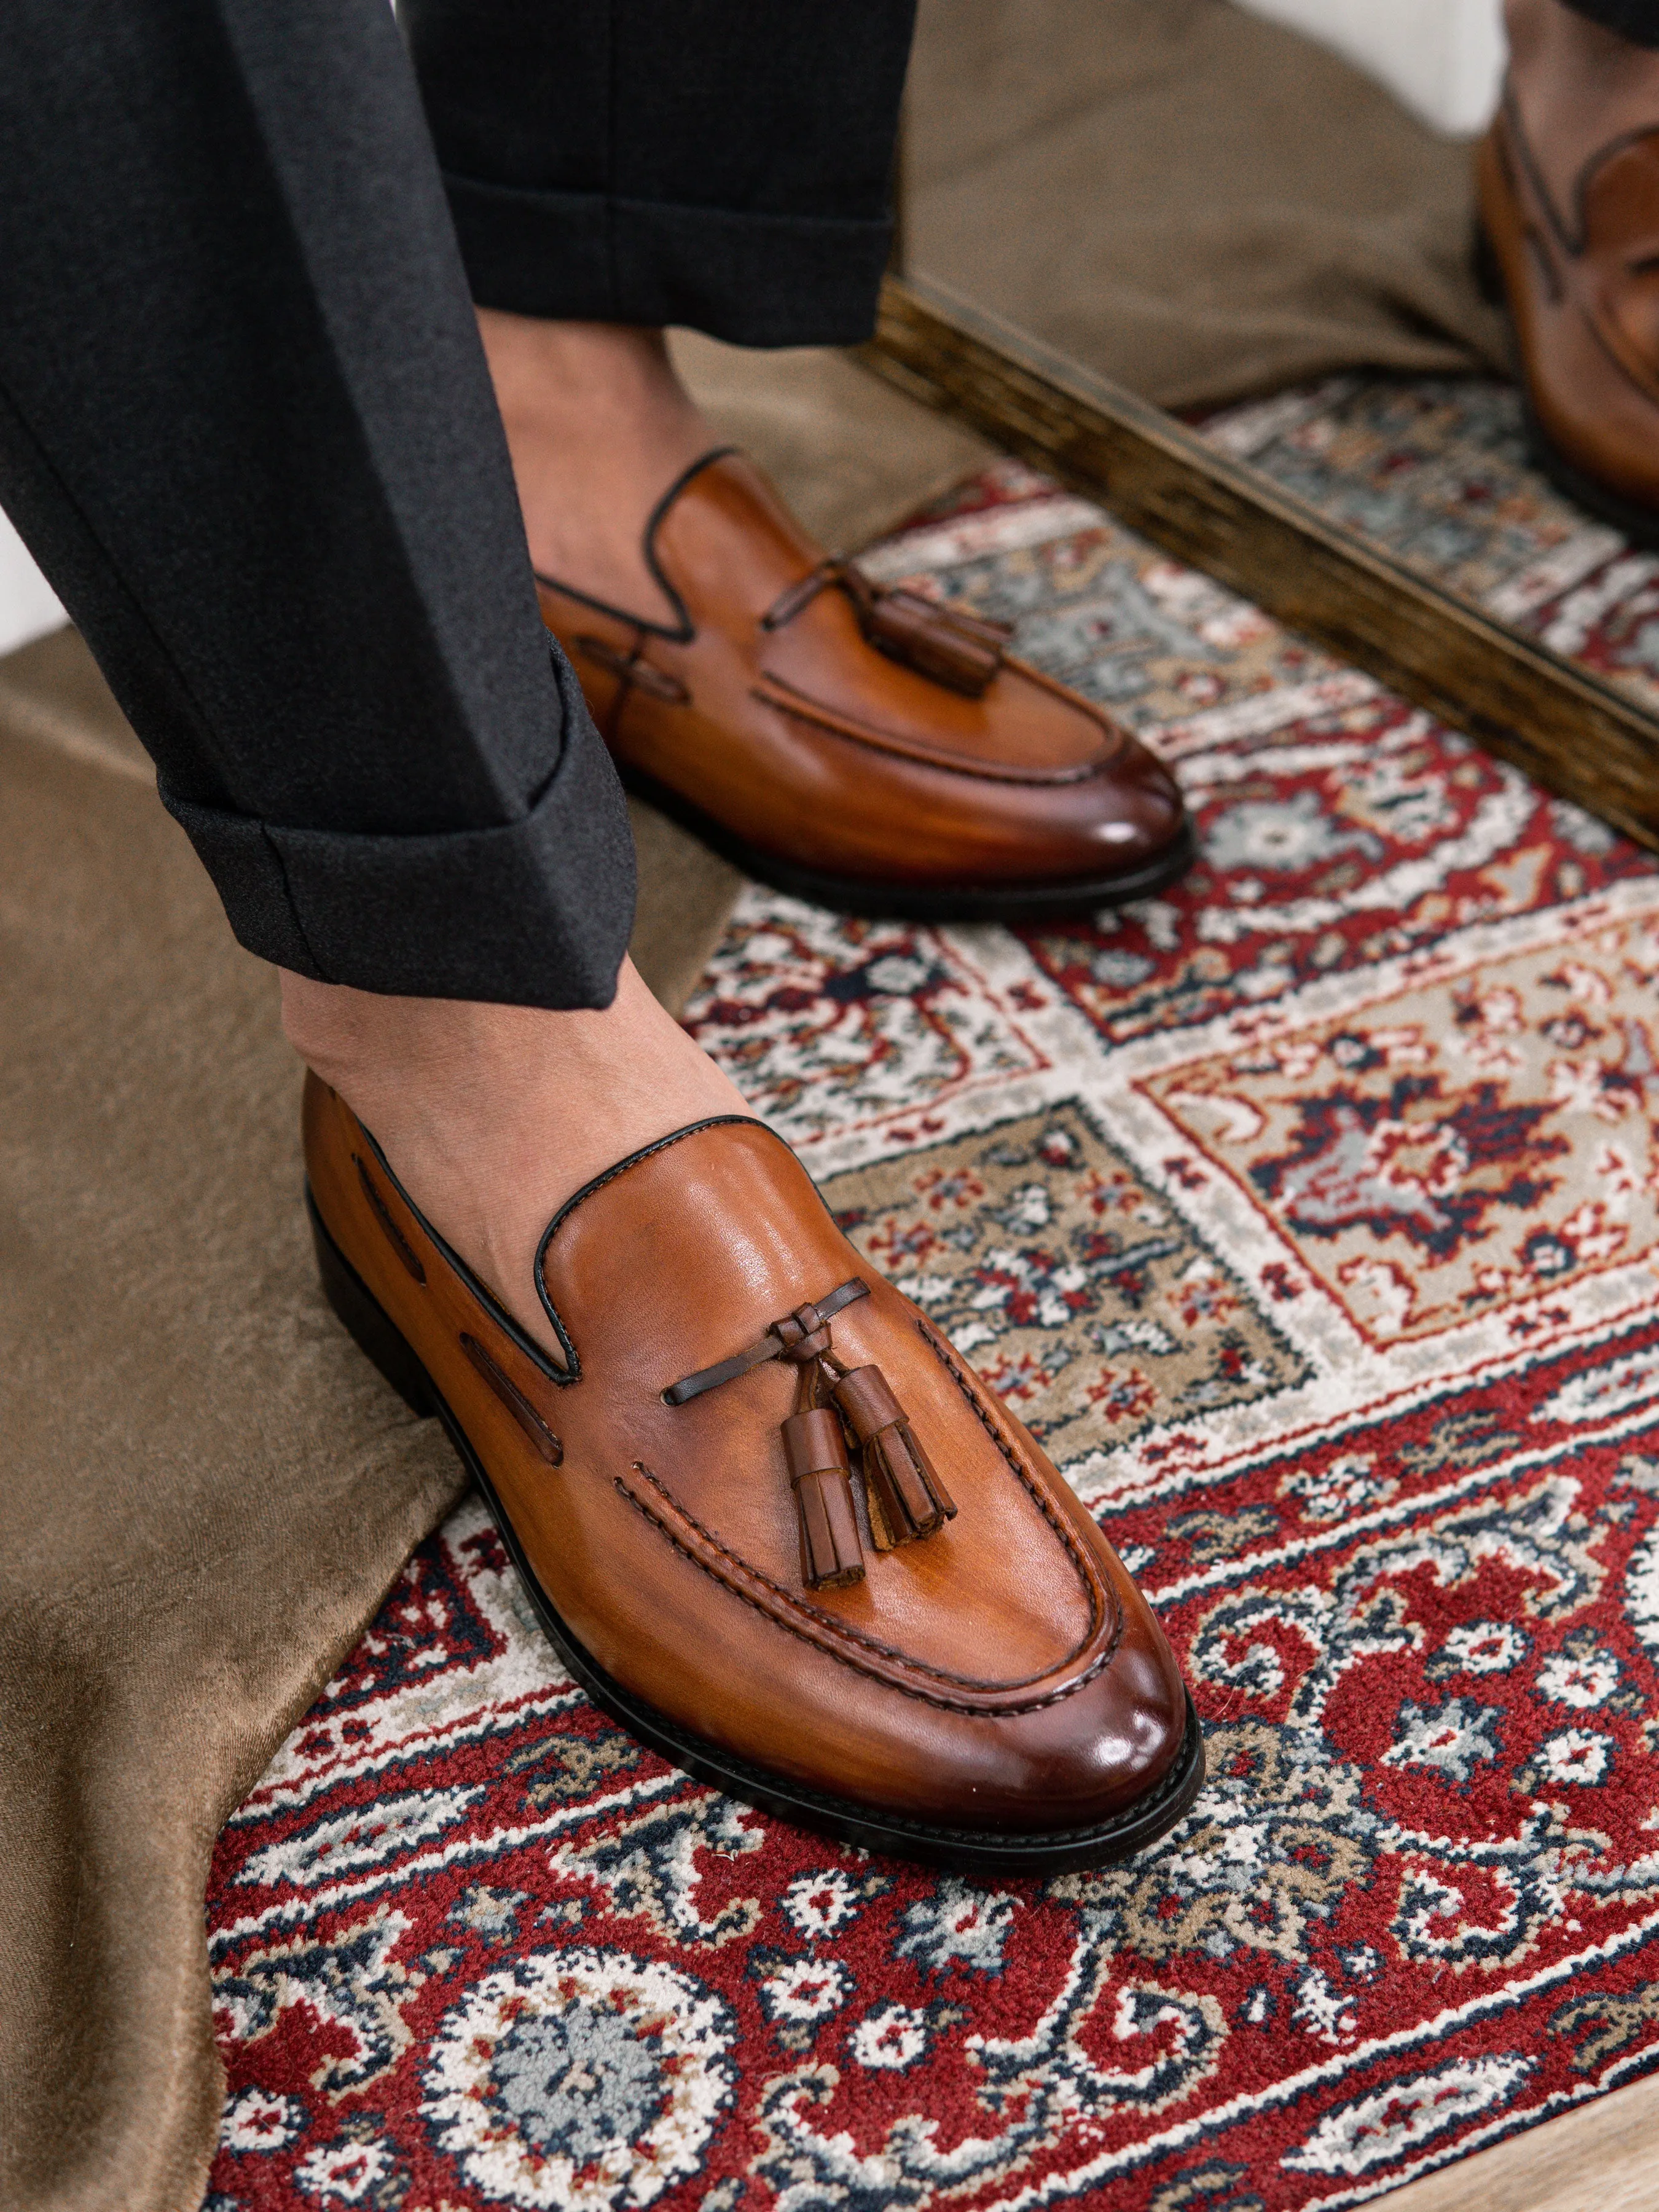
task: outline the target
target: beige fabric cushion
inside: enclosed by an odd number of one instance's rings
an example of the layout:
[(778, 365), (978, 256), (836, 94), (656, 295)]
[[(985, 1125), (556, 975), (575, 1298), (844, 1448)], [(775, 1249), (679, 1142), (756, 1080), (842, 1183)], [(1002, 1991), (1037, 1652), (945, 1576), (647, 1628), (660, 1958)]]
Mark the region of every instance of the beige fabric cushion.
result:
[[(276, 1026), (273, 974), (233, 944), (208, 881), (108, 718), (76, 720), (64, 702), (63, 744), (10, 697), (0, 708), (0, 2198), (9, 2204), (185, 2207), (198, 2202), (221, 2092), (208, 2023), (202, 1887), (216, 1829), (345, 1651), (408, 1551), (459, 1491), (459, 1468), (430, 1425), (416, 1425), (347, 1343), (316, 1292), (299, 1200), (298, 1068)], [(49, 653), (71, 695), (95, 691), (70, 632)]]

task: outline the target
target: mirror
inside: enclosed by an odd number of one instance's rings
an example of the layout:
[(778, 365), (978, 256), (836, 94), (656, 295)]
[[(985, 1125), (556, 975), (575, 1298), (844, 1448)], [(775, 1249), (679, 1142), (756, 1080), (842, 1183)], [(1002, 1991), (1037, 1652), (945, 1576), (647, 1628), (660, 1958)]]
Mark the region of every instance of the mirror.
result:
[[(1098, 499), (1121, 521), (1653, 848), (1659, 847), (1659, 561), (1563, 496), (1529, 459), (1506, 316), (1481, 293), (1474, 262), (1472, 142), (1431, 130), (1377, 82), (1321, 45), (1229, 0), (922, 0), (907, 104), (901, 171), (901, 243), (872, 363), (974, 422), (1048, 474)], [(1121, 701), (1138, 681), (1127, 648), (1116, 669)]]

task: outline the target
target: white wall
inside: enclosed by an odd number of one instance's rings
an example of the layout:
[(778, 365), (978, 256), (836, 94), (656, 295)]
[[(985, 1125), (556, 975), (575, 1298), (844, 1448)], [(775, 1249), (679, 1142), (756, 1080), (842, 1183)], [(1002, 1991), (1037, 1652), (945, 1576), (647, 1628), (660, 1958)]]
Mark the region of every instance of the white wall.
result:
[[(1240, 4), (1322, 40), (1389, 86), (1406, 104), (1437, 128), (1453, 134), (1474, 133), (1484, 125), (1495, 100), (1503, 55), (1498, 0), (1240, 0)], [(64, 618), (62, 610), (3, 516), (0, 514), (0, 654), (54, 627)]]
[(1239, 0), (1239, 4), (1322, 40), (1389, 85), (1407, 106), (1438, 130), (1452, 135), (1473, 135), (1484, 126), (1495, 104), (1504, 57), (1499, 0)]
[(3, 514), (0, 514), (0, 654), (8, 652), (58, 626), (65, 619), (61, 606)]

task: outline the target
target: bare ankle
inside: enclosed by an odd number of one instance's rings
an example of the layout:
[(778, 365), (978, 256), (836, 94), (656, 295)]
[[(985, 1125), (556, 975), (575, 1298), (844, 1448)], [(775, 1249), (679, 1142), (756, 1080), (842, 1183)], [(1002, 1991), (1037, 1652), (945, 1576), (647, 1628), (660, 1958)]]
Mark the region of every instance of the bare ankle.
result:
[(383, 1097), (406, 1087), (411, 1101), (437, 1092), (455, 1099), (500, 1055), (508, 1039), (502, 1033), (528, 1010), (492, 1007), (465, 1002), (382, 994), (317, 981), (280, 969), (283, 1023), (289, 1041), (310, 1069), (347, 1100), (368, 1127), (377, 1129), (375, 1107)]
[(662, 331), (627, 325), (542, 320), (480, 308), (478, 322), (512, 457), (533, 567), (540, 573), (659, 619), (671, 613), (641, 558), (641, 539), (652, 507), (674, 479), (714, 442), (711, 430), (675, 373)]
[(629, 962), (624, 963), (610, 1009), (565, 1012), (474, 1002), (381, 996), (282, 973), (283, 1020), (290, 1042), (316, 1074), (338, 1093), (377, 1140), (412, 1200), (534, 1333), (544, 1328), (531, 1279), (535, 1247), (549, 1218), (568, 1197), (617, 1159), (696, 1120), (746, 1109), (739, 1094), (652, 997)]
[(608, 409), (627, 415), (695, 410), (673, 368), (663, 330), (644, 326), (539, 319), (481, 307), (475, 310), (500, 405), (521, 419), (547, 418), (556, 426), (576, 410)]

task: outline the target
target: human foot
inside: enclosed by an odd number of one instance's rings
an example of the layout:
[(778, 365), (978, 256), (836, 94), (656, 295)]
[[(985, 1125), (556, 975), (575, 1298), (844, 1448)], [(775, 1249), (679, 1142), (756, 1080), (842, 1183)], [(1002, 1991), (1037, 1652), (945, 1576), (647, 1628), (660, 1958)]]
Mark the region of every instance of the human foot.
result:
[(552, 1216), (578, 1189), (622, 1157), (697, 1120), (750, 1111), (740, 1093), (655, 1000), (630, 963), (624, 959), (612, 1006), (602, 1011), (551, 1012), (531, 1007), (385, 996), (282, 974), (283, 1019), (289, 1041), (315, 1073), (339, 1095), (374, 1138), (410, 1197), (538, 1343), (558, 1349), (533, 1287), (535, 1249)]
[(585, 593), (670, 623), (674, 614), (642, 559), (642, 546), (651, 511), (678, 475), (719, 441), (673, 370), (662, 331), (623, 325), (544, 320), (480, 308), (478, 322), (512, 459), (533, 568), (541, 574), (575, 583)]
[(1588, 164), (1614, 141), (1631, 132), (1659, 127), (1659, 51), (1639, 46), (1555, 0), (1505, 0), (1510, 85), (1526, 137), (1557, 207), (1568, 224), (1576, 226), (1575, 200), (1578, 182)]
[(1199, 1729), (1168, 1642), (1121, 1562), (1043, 1453), (918, 1310), (848, 1243), (788, 1147), (752, 1119), (705, 1123), (611, 1163), (556, 1220), (536, 1257), (540, 1291), (558, 1344), (544, 1356), (501, 1322), (392, 1182), (343, 1102), (313, 1079), (305, 1094), (306, 1155), (324, 1287), (342, 1322), (416, 1410), (438, 1413), (491, 1508), (534, 1610), (566, 1668), (596, 1701), (660, 1754), (722, 1791), (866, 1848), (933, 1859), (977, 1874), (1043, 1875), (1125, 1856), (1166, 1831), (1193, 1801), (1204, 1771)]

